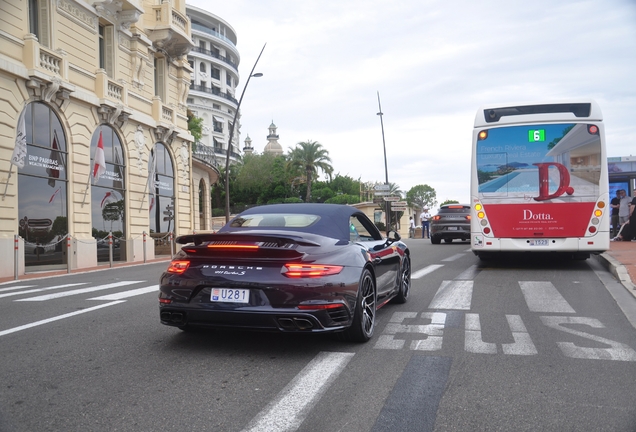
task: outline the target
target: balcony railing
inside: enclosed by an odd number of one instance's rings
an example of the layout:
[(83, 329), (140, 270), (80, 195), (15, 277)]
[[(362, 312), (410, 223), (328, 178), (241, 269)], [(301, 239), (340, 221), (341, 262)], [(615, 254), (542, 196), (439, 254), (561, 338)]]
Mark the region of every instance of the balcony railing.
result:
[(202, 25), (193, 23), (191, 25), (192, 30), (195, 30), (206, 33), (217, 38), (222, 40), (230, 44), (235, 47), (236, 46), (232, 40), (221, 34)]
[(215, 95), (229, 100), (238, 105), (238, 101), (232, 96), (227, 93), (222, 92), (216, 88), (212, 88), (204, 86), (199, 85), (191, 84), (189, 89), (196, 91), (203, 92)]
[[(216, 58), (228, 64), (234, 68), (236, 70), (238, 70), (238, 66), (233, 62), (226, 57), (222, 56), (216, 52), (205, 49), (196, 46), (191, 49), (191, 51), (198, 52), (205, 55)], [(193, 28), (196, 25), (192, 24)]]
[[(226, 150), (220, 147), (213, 147), (205, 145), (198, 143), (196, 149), (197, 150), (193, 152), (193, 156), (198, 159), (208, 163), (213, 166), (217, 167), (224, 166), (225, 162), (226, 154), (227, 156)], [(231, 158), (237, 159), (241, 156), (235, 152), (231, 152)]]

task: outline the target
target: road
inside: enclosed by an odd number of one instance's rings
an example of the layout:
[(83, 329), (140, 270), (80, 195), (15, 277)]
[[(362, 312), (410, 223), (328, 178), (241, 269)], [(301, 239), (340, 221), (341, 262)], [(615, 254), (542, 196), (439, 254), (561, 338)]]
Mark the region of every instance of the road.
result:
[(225, 331), (186, 333), (159, 324), (156, 285), (165, 262), (0, 285), (0, 431), (431, 431), (513, 430), (518, 431), (636, 431), (636, 329), (626, 317), (636, 312), (636, 301), (630, 296), (617, 303), (614, 296), (622, 287), (595, 261), (515, 260), (481, 263), (469, 250), (467, 243), (432, 245), (428, 240), (408, 239), (413, 255), (413, 285), (410, 300), (404, 305), (389, 304), (379, 311), (375, 337), (367, 344), (344, 343), (331, 336), (266, 334)]

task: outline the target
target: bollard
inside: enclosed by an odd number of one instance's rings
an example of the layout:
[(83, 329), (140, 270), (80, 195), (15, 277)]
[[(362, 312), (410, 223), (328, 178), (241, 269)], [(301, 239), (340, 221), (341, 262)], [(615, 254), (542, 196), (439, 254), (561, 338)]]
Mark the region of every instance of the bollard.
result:
[(14, 280), (18, 280), (19, 264), (18, 260), (19, 258), (19, 235), (14, 235)]
[(71, 274), (71, 236), (69, 232), (67, 235), (67, 273)]
[(143, 262), (145, 263), (147, 262), (146, 251), (146, 233), (147, 232), (143, 231)]
[(109, 251), (109, 260), (110, 266), (112, 269), (113, 265), (113, 246), (112, 231), (108, 233)]
[(173, 233), (172, 232), (168, 233), (170, 234), (169, 239), (170, 237), (171, 253), (171, 257), (174, 257), (175, 253), (175, 249), (174, 246), (175, 246), (173, 237)]

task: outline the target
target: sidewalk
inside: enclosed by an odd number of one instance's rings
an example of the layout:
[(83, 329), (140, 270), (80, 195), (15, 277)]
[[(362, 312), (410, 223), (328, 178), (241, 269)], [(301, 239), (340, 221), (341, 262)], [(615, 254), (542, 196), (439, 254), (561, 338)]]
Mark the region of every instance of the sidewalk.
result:
[(596, 256), (600, 263), (605, 266), (631, 294), (636, 298), (636, 287), (633, 282), (636, 282), (636, 242), (610, 242), (610, 250), (600, 255)]

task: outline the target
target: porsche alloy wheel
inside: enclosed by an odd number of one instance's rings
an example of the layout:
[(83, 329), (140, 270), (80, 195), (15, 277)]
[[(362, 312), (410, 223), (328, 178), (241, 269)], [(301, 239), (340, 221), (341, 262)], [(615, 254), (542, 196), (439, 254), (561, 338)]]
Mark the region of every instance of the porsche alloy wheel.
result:
[(352, 325), (346, 330), (344, 335), (348, 340), (356, 342), (366, 342), (372, 337), (375, 325), (376, 307), (376, 291), (375, 282), (369, 270), (365, 269), (362, 274), (360, 281), (358, 298), (356, 304)]
[(406, 303), (407, 299), (410, 292), (411, 280), (411, 273), (410, 258), (406, 255), (402, 264), (399, 281), (399, 291), (394, 300), (395, 303)]

